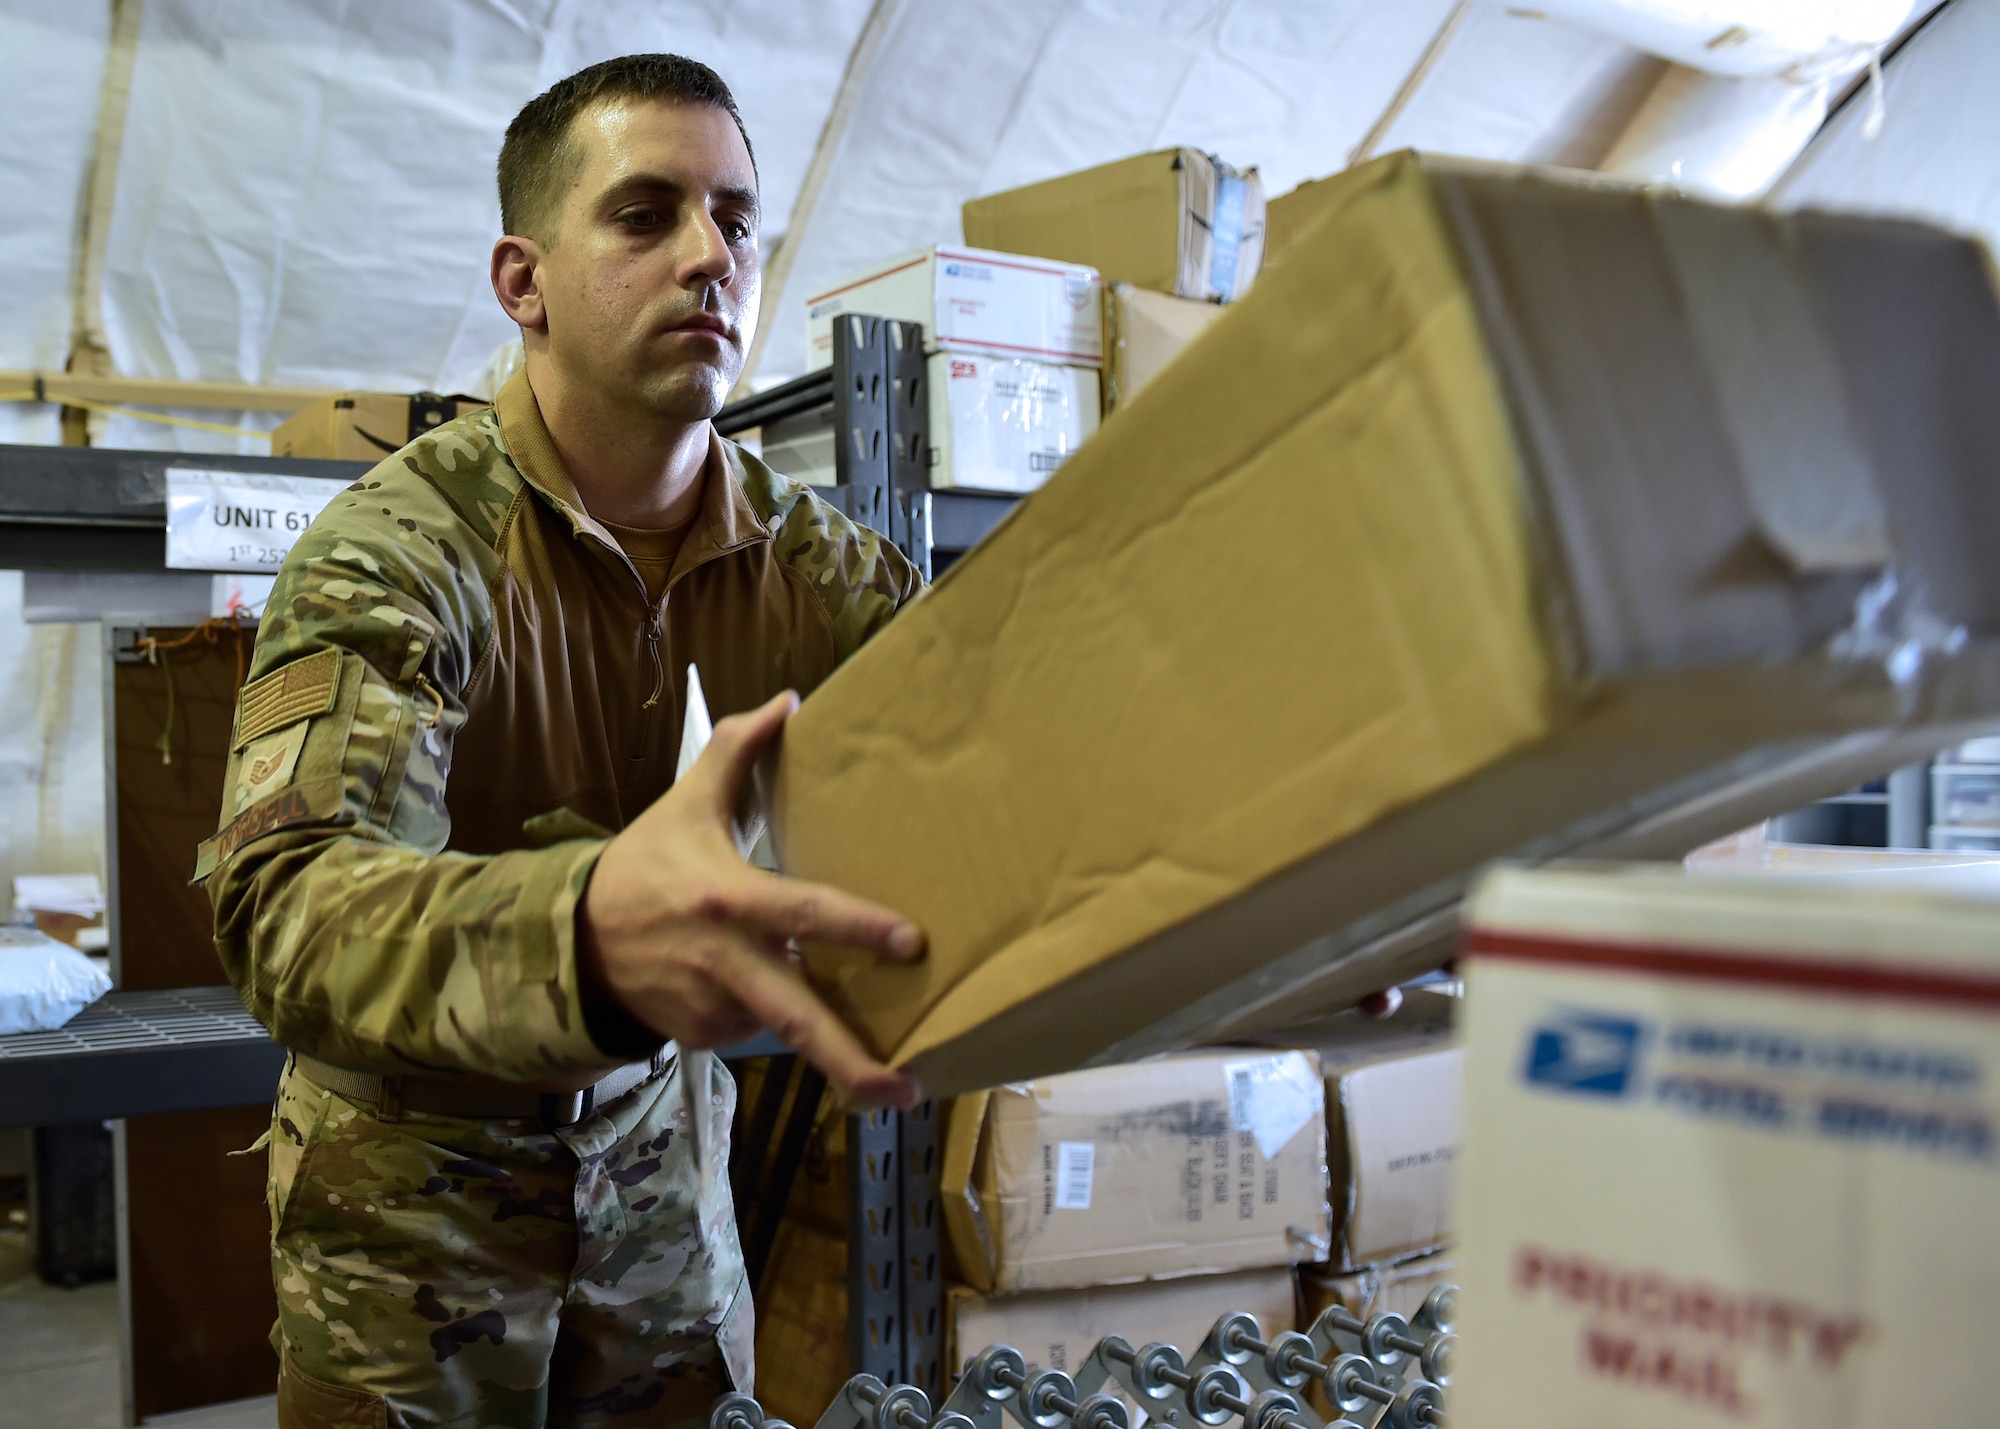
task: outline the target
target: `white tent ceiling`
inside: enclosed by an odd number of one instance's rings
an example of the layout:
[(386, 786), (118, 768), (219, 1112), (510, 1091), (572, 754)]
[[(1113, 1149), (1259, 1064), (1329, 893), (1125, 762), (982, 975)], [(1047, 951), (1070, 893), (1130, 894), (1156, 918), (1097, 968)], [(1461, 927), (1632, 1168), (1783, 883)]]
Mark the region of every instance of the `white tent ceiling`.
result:
[(1781, 204), (1916, 216), (1979, 235), (2000, 250), (2000, 3), (1957, 0), (1911, 41), (1885, 73), (1885, 122), (1875, 139), (1865, 137), (1868, 106), (1857, 97), (1830, 121), (1772, 195)]
[[(490, 169), (504, 124), (528, 97), (574, 68), (622, 51), (672, 48), (714, 64), (735, 87), (757, 148), (769, 217), (762, 383), (801, 369), (803, 297), (863, 263), (958, 234), (958, 207), (967, 197), (1165, 144), (1193, 144), (1262, 169), (1270, 193), (1336, 170), (1385, 115), (1442, 28), (1449, 38), (1374, 145), (1613, 169), (1736, 193), (1763, 188), (1811, 137), (1830, 95), (1913, 15), (1910, 0), (1570, 0), (1526, 10), (1480, 0), (1024, 0), (413, 0), (392, 6), (308, 0), (141, 0), (126, 119), (108, 146), (97, 132), (112, 32), (112, 0), (0, 0), (0, 250), (11, 292), (0, 312), (0, 369), (61, 368), (82, 311), (98, 307), (113, 370), (122, 375), (312, 386), (465, 389), (511, 332), (485, 287), (485, 255), (498, 226)], [(78, 303), (78, 246), (94, 145), (116, 162), (101, 282)], [(114, 445), (257, 445), (111, 418), (98, 439)], [(1952, 0), (1951, 13), (1992, 73), (2000, 0)], [(0, 403), (0, 440), (55, 440), (50, 408)], [(1765, 74), (1740, 80), (1679, 68), (1627, 41), (1665, 52)], [(1927, 101), (1902, 97), (1892, 65), (1890, 140)], [(2000, 106), (1967, 69), (1965, 102), (1990, 119)], [(1830, 146), (1816, 164), (1843, 171), (1864, 161)], [(270, 415), (191, 414), (268, 426)]]

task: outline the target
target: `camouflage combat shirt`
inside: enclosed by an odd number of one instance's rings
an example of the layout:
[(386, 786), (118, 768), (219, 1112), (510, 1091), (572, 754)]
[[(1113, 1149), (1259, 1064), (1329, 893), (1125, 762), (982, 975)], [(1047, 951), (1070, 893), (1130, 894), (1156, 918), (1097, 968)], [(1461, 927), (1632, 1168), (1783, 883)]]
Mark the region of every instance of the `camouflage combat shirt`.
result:
[(753, 707), (786, 688), (808, 693), (918, 589), (916, 572), (894, 548), (724, 439), (713, 437), (703, 501), (656, 605), (612, 536), (583, 509), (521, 372), (488, 409), (445, 424), (384, 461), (330, 504), (288, 554), (267, 607), (238, 706), (220, 832), (200, 850), (223, 965), (248, 1007), (283, 1045), (336, 1065), (374, 1073), (459, 1072), (517, 1082), (578, 1085), (633, 1052), (600, 1048), (586, 1027), (575, 958), (574, 914), (607, 832), (620, 829), (671, 785), (678, 752), (687, 666), (695, 663), (715, 718)]

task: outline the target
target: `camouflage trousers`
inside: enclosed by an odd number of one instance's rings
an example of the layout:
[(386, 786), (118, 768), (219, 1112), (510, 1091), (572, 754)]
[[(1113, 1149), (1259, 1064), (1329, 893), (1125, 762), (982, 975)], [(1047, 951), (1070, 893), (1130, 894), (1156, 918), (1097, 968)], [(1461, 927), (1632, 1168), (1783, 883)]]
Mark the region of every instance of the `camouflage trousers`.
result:
[(293, 1065), (281, 1081), (271, 1130), (269, 1196), (279, 1317), (273, 1338), (281, 1357), (279, 1420), (284, 1429), (413, 1426), (657, 1425), (696, 1420), (730, 1384), (750, 1391), (753, 1320), (725, 1171), (734, 1082), (714, 1058), (706, 1099), (713, 1166), (706, 1185), (696, 1169), (678, 1057), (666, 1069), (571, 1127), (551, 1132), (534, 1121), (485, 1121), (407, 1113), (392, 1120), (314, 1083)]

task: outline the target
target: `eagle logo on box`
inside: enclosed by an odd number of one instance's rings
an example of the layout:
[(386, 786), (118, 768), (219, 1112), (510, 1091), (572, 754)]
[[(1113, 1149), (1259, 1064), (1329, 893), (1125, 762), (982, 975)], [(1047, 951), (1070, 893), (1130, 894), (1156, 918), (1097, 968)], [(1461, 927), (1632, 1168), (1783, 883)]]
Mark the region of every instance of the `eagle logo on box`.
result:
[(1590, 1011), (1565, 1011), (1530, 1030), (1523, 1080), (1528, 1084), (1555, 1090), (1618, 1098), (1633, 1091), (1646, 1027), (1632, 1018)]

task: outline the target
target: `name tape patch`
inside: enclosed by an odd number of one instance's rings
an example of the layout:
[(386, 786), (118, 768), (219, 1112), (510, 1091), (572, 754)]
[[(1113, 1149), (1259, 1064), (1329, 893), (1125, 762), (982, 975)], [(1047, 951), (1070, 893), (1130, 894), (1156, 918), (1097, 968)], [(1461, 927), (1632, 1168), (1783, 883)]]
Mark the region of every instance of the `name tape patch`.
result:
[(216, 863), (223, 861), (248, 842), (290, 826), (327, 821), (341, 810), (340, 787), (338, 779), (325, 781), (319, 786), (291, 787), (251, 807), (225, 827), (212, 841)]

